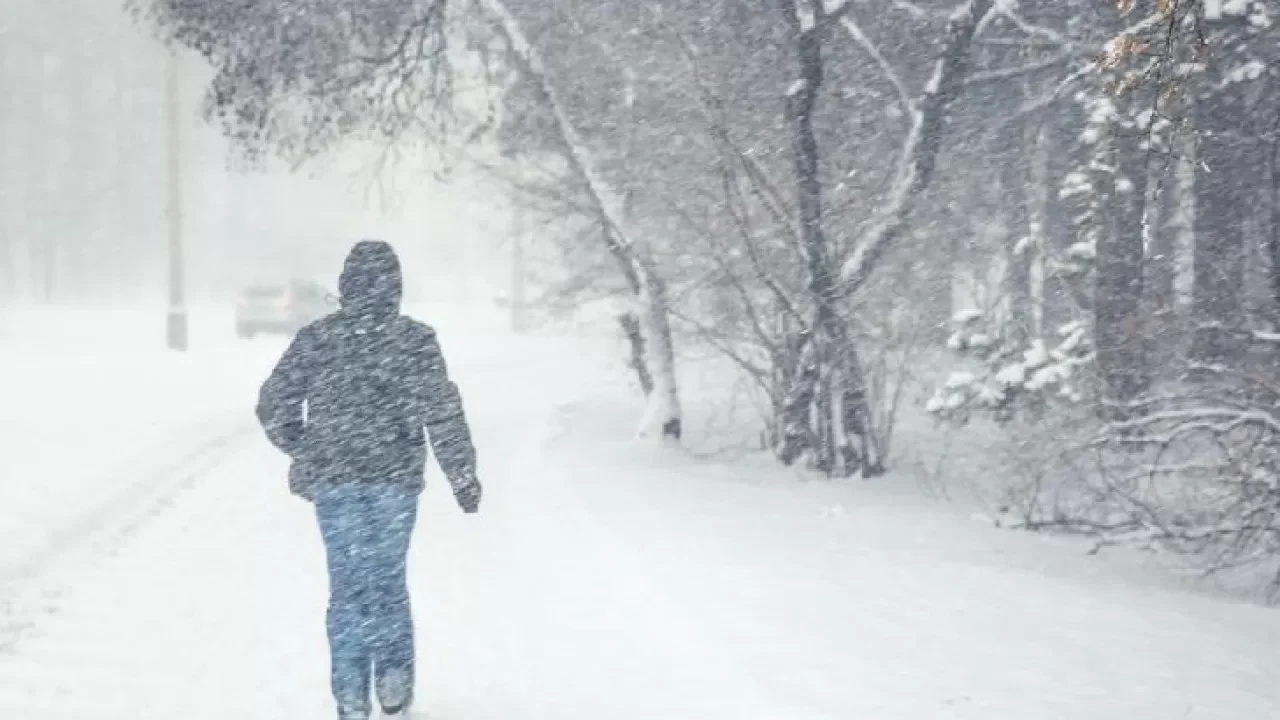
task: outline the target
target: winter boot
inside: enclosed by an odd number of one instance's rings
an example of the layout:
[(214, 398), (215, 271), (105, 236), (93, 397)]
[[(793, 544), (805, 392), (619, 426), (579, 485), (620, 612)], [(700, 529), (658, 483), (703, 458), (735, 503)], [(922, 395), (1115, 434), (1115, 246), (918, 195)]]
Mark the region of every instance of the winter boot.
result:
[(376, 682), (376, 689), (379, 702), (385, 716), (396, 717), (407, 717), (409, 709), (413, 699), (413, 677), (409, 671), (398, 669), (388, 669), (380, 674)]
[(367, 703), (341, 703), (338, 709), (338, 720), (369, 720), (371, 713), (371, 709)]

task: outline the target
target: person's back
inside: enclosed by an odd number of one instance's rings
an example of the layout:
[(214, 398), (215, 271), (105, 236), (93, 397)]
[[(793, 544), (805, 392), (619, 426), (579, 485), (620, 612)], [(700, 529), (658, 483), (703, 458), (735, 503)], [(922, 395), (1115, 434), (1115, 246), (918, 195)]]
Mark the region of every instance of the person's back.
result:
[(289, 482), (292, 492), (314, 502), (329, 558), (330, 584), (329, 631), (333, 659), (332, 682), (341, 720), (363, 720), (370, 714), (370, 673), (377, 678), (377, 693), (386, 711), (403, 709), (412, 697), (414, 658), (405, 566), (418, 495), (424, 486), (428, 440), (463, 510), (476, 512), (481, 490), (475, 474), (475, 455), (457, 387), (450, 379), (437, 336), (430, 327), (400, 314), (401, 277), (399, 263), (388, 244), (363, 240), (349, 253), (340, 281), (341, 310), (301, 329), (262, 388), (256, 412), (270, 441), (292, 458)]
[[(308, 475), (317, 483), (398, 483), (421, 489), (426, 459), (426, 426), (434, 423), (446, 435), (461, 428), (451, 428), (430, 408), (457, 410), (457, 390), (429, 371), (439, 353), (432, 329), (401, 315), (376, 328), (360, 329), (359, 320), (338, 312), (313, 324), (299, 333), (300, 361), (311, 384), (307, 392), (306, 432), (303, 443)], [(469, 446), (466, 438), (450, 437), (450, 443), (439, 443), (444, 453), (441, 464), (451, 460), (455, 466), (466, 458), (452, 458), (455, 448)]]

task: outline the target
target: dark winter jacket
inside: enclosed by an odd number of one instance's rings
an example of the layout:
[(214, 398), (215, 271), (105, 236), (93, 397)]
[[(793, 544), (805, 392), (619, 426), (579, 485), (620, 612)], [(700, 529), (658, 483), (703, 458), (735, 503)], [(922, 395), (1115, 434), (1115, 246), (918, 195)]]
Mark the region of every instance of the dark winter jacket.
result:
[(479, 489), (475, 477), (475, 453), (457, 387), (450, 379), (435, 330), (400, 313), (402, 282), (399, 262), (390, 246), (378, 241), (361, 241), (349, 253), (339, 282), (340, 310), (301, 329), (261, 388), (256, 412), (269, 440), (293, 459), (289, 484), (295, 493), (312, 499), (315, 489), (327, 484), (358, 483), (396, 483), (416, 493), (423, 488), (428, 441), (456, 494)]

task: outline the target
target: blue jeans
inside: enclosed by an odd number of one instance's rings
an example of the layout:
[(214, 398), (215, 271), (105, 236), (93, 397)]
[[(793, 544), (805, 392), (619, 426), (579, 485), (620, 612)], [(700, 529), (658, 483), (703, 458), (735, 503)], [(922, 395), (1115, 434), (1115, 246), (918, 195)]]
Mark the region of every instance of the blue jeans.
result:
[(371, 675), (382, 704), (402, 704), (412, 695), (415, 663), (414, 632), (406, 574), (407, 556), (418, 510), (418, 494), (397, 486), (371, 483), (334, 485), (317, 489), (315, 504), (321, 534), (326, 550), (330, 592), (327, 616), (327, 630), (331, 655), (331, 688), (336, 701), (347, 717), (366, 717), (371, 710)]

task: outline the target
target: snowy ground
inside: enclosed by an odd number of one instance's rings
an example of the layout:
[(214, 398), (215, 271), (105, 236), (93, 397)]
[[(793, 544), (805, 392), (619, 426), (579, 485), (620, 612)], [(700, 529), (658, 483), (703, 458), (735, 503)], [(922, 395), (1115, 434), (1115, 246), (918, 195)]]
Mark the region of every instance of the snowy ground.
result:
[[(769, 468), (699, 462), (627, 443), (632, 411), (594, 382), (609, 361), (594, 344), (560, 338), (505, 338), (490, 321), (469, 332), (455, 315), (439, 322), (475, 428), (487, 492), (481, 516), (459, 514), (437, 472), (430, 476), (411, 571), (419, 625), (425, 717), (435, 720), (824, 719), (1270, 720), (1280, 716), (1280, 612), (1176, 592), (1154, 575), (1139, 577), (1044, 538), (994, 530), (924, 503), (823, 483), (776, 483)], [(284, 492), (284, 463), (253, 428), (250, 408), (257, 384), (283, 343), (236, 343), (211, 333), (186, 357), (140, 349), (98, 318), (93, 327), (120, 346), (77, 354), (53, 332), (31, 341), (34, 323), (9, 324), (0, 361), (0, 718), (31, 720), (269, 719), (330, 717), (323, 632), (325, 585), (321, 547), (306, 505)]]

